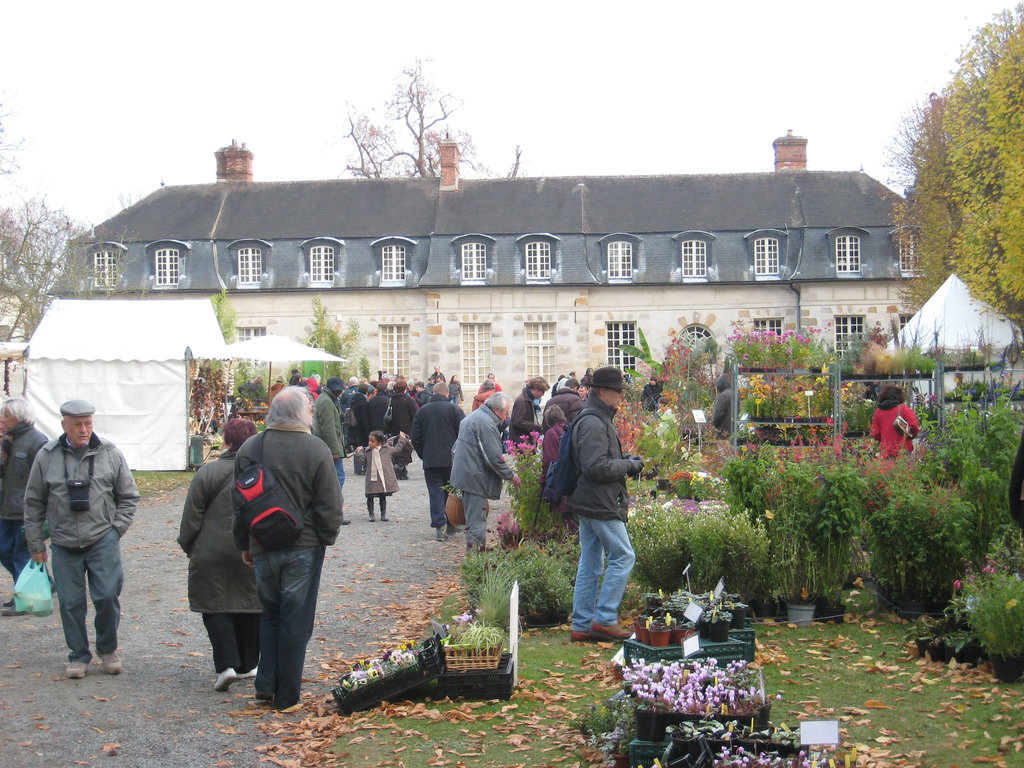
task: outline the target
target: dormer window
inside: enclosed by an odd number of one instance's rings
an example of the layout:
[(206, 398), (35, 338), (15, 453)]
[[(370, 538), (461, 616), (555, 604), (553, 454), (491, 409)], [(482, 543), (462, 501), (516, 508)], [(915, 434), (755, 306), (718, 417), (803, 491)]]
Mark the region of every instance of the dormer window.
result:
[(551, 244), (546, 242), (539, 241), (527, 243), (525, 249), (525, 263), (526, 277), (528, 281), (545, 281), (550, 280), (551, 272)]
[(262, 249), (257, 247), (238, 248), (237, 254), (238, 266), (238, 287), (259, 287), (260, 277), (262, 273)]
[(397, 244), (383, 246), (381, 250), (381, 261), (382, 267), (381, 282), (391, 284), (404, 283), (406, 270), (407, 252), (405, 245)]
[(176, 248), (160, 248), (155, 251), (155, 287), (160, 288), (170, 288), (177, 287), (180, 273), (180, 251)]
[(328, 286), (333, 284), (335, 267), (335, 248), (330, 245), (314, 245), (309, 249), (310, 267), (310, 285)]
[(608, 279), (621, 281), (632, 280), (633, 264), (633, 244), (628, 241), (612, 241), (607, 244), (607, 267)]
[(916, 237), (913, 232), (907, 231), (902, 231), (897, 236), (896, 243), (898, 262), (898, 268), (903, 276), (912, 276), (915, 271), (917, 262), (916, 243)]
[(105, 242), (98, 245), (92, 253), (93, 287), (99, 290), (110, 290), (115, 288), (121, 276), (122, 268), (122, 259), (126, 252), (125, 246), (116, 242)]
[(779, 239), (772, 237), (762, 237), (754, 240), (753, 247), (754, 273), (757, 277), (779, 276)]
[(484, 281), (486, 277), (486, 246), (482, 243), (467, 243), (462, 245), (462, 276), (463, 282), (472, 281)]
[(119, 252), (111, 249), (96, 251), (93, 256), (94, 278), (96, 286), (102, 288), (112, 288), (116, 284), (119, 274)]
[(681, 262), (683, 278), (705, 278), (707, 273), (707, 244), (702, 240), (686, 240), (681, 243)]
[(270, 251), (272, 244), (266, 241), (253, 238), (249, 238), (234, 241), (228, 245), (228, 250), (233, 254), (236, 268), (236, 288), (256, 288), (260, 287), (265, 268), (264, 258)]
[(835, 261), (837, 274), (852, 274), (861, 272), (861, 244), (860, 237), (852, 235), (840, 235), (835, 237)]

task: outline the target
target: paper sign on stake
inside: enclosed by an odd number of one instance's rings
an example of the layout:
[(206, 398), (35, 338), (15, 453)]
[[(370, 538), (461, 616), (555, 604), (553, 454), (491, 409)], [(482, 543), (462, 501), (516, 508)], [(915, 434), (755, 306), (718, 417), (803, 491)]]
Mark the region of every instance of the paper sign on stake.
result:
[(699, 621), (704, 611), (704, 609), (698, 604), (691, 601), (684, 612), (684, 617), (695, 624)]
[(824, 745), (837, 746), (840, 740), (839, 733), (839, 720), (829, 720), (827, 721), (801, 721), (800, 726), (800, 745)]
[(706, 415), (704, 409), (692, 409), (691, 412), (695, 422), (699, 424), (707, 423)]
[(684, 639), (682, 645), (684, 657), (689, 657), (700, 650), (700, 639), (698, 634), (694, 634)]
[(725, 589), (725, 585), (724, 578), (720, 578), (720, 579), (714, 590), (713, 595), (716, 599), (720, 596)]
[(693, 563), (688, 563), (682, 574), (686, 576), (687, 586), (687, 591), (692, 592), (690, 581), (688, 573), (692, 564)]
[(510, 615), (509, 616), (509, 649), (512, 657), (513, 667), (513, 689), (517, 686), (518, 680), (518, 645), (520, 632), (519, 619), (519, 585), (517, 579), (513, 585), (510, 595), (509, 604)]

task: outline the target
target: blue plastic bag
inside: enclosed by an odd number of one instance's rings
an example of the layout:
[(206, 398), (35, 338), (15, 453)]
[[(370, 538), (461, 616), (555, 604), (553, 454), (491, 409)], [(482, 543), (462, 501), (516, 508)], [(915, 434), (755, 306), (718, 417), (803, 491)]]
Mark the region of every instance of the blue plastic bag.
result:
[(43, 564), (30, 560), (18, 577), (14, 590), (15, 608), (19, 611), (24, 611), (32, 615), (44, 617), (53, 614), (53, 602), (49, 576)]

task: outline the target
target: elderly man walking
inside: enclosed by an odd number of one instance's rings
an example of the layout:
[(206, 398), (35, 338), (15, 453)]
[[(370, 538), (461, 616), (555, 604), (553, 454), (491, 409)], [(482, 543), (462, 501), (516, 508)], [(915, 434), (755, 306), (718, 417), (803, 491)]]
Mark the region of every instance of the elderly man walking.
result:
[(510, 416), (512, 400), (506, 393), (494, 393), (476, 410), (462, 420), (454, 449), (450, 484), (462, 492), (466, 521), (466, 550), (486, 549), (486, 528), (487, 522), (486, 499), (499, 499), (503, 480), (509, 480), (515, 488), (521, 487), (521, 479), (503, 458), (501, 435), (502, 423)]
[[(15, 582), (30, 559), (24, 536), (24, 497), (30, 471), (36, 455), (48, 439), (34, 425), (34, 414), (28, 401), (22, 397), (14, 397), (7, 400), (0, 411), (0, 430), (3, 434), (0, 450), (0, 474), (2, 478), (2, 494), (0, 498), (0, 562), (11, 574)], [(13, 599), (4, 604), (1, 616), (17, 616), (25, 613), (16, 609)]]
[(291, 546), (271, 551), (263, 551), (235, 515), (234, 544), (241, 550), (243, 561), (255, 567), (258, 591), (263, 610), (260, 626), (261, 655), (255, 683), (256, 701), (271, 703), (276, 709), (292, 711), (300, 704), (302, 672), (307, 645), (312, 633), (320, 579), (326, 548), (336, 541), (341, 521), (341, 491), (330, 449), (310, 432), (312, 423), (311, 400), (304, 388), (297, 386), (284, 389), (275, 398), (267, 415), (265, 432), (246, 441), (235, 456), (235, 478), (256, 461), (255, 457), (262, 448), (262, 465), (271, 471), (289, 499), (302, 514), (304, 523), (297, 541)]
[(447, 524), (446, 511), (447, 491), (443, 488), (450, 480), (452, 464), (452, 450), (458, 435), (460, 425), (465, 416), (463, 410), (448, 400), (448, 385), (442, 380), (434, 384), (432, 398), (415, 414), (412, 425), (411, 438), (413, 446), (423, 462), (424, 478), (428, 494), (431, 526), (435, 531), (436, 541), (444, 541), (456, 530)]
[(578, 516), (581, 551), (574, 592), (571, 638), (574, 642), (593, 640), (623, 640), (632, 633), (619, 625), (618, 610), (636, 558), (626, 528), (628, 505), (626, 476), (639, 477), (644, 467), (639, 458), (623, 457), (617, 431), (612, 420), (624, 397), (625, 385), (621, 371), (613, 367), (605, 367), (594, 372), (591, 393), (574, 424), (572, 448), (580, 473), (576, 489), (567, 499), (569, 509)]
[(104, 673), (119, 674), (123, 667), (117, 652), (123, 572), (119, 542), (133, 521), (140, 495), (122, 452), (111, 443), (100, 439), (93, 431), (94, 406), (83, 400), (71, 400), (60, 406), (62, 434), (41, 448), (31, 469), (25, 495), (25, 532), (31, 559), (39, 564), (47, 561), (43, 529), (44, 521), (50, 526), (53, 576), (59, 599), (62, 626), (69, 650), (67, 678), (83, 678), (92, 659), (86, 625), (86, 582), (95, 610), (96, 647)]

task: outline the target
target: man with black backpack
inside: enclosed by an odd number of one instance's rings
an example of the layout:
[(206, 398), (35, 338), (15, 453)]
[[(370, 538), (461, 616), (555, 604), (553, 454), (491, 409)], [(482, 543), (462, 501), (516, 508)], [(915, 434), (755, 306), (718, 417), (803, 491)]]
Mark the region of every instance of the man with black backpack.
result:
[[(241, 559), (255, 567), (259, 594), (263, 609), (260, 625), (261, 656), (255, 681), (256, 701), (270, 703), (277, 709), (290, 711), (299, 705), (305, 650), (312, 632), (321, 572), (327, 546), (334, 544), (342, 521), (342, 495), (331, 451), (323, 441), (310, 434), (313, 402), (304, 387), (287, 387), (274, 398), (266, 419), (266, 432), (248, 439), (238, 451), (235, 460), (235, 479), (252, 477), (254, 468), (263, 470), (259, 485), (250, 484), (246, 498), (256, 499), (260, 494), (251, 492), (262, 485), (284, 491), (272, 508), (247, 520), (235, 519), (236, 545), (246, 544)], [(288, 516), (289, 511), (298, 528), (291, 541), (266, 538), (262, 547), (257, 540), (259, 522)]]
[[(628, 509), (626, 477), (638, 477), (643, 471), (643, 462), (639, 458), (623, 456), (613, 418), (624, 397), (625, 383), (621, 371), (613, 367), (603, 367), (594, 372), (590, 395), (573, 425), (571, 437), (571, 453), (579, 474), (575, 488), (567, 498), (569, 509), (578, 516), (581, 551), (574, 593), (571, 638), (573, 642), (596, 640), (623, 640), (632, 633), (619, 625), (618, 610), (636, 558), (626, 528)], [(607, 568), (603, 565), (607, 554)]]

